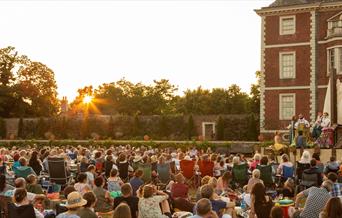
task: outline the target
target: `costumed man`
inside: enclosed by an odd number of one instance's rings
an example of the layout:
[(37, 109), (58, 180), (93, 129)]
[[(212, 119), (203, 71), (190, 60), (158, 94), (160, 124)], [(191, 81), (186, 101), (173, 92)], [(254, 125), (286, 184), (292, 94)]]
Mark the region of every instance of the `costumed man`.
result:
[(303, 129), (305, 128), (310, 128), (310, 123), (304, 118), (303, 114), (299, 114), (298, 118), (299, 118), (295, 124), (295, 128), (298, 130), (299, 128), (299, 131), (302, 127)]
[(297, 118), (294, 114), (294, 116), (292, 116), (291, 122), (287, 128), (289, 131), (289, 143), (291, 146), (294, 142), (295, 136), (295, 124), (297, 120)]
[(299, 131), (302, 131), (303, 133), (303, 137), (305, 137), (308, 142), (310, 136), (310, 132), (309, 127), (310, 129), (310, 123), (304, 118), (303, 114), (299, 114), (298, 118), (299, 118), (295, 124), (296, 134), (296, 138), (298, 135)]
[(314, 126), (312, 133), (312, 135), (313, 139), (317, 139), (320, 135), (322, 131), (322, 127), (321, 127), (323, 116), (322, 112), (318, 112), (318, 115), (316, 120)]

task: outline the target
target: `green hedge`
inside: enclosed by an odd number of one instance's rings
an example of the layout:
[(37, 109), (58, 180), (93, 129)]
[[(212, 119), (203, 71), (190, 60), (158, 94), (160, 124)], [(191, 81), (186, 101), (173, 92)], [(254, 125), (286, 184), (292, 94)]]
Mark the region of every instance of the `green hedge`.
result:
[(170, 142), (147, 141), (124, 141), (104, 140), (96, 141), (92, 140), (86, 141), (62, 140), (49, 140), (51, 141), (45, 140), (14, 140), (12, 141), (0, 142), (0, 147), (11, 147), (15, 146), (18, 147), (35, 146), (39, 147), (48, 146), (59, 146), (57, 147), (66, 146), (76, 146), (80, 145), (87, 146), (96, 146), (107, 147), (125, 145), (129, 144), (134, 147), (146, 146), (150, 146), (154, 148), (179, 148), (183, 149), (195, 146), (200, 149), (206, 149), (209, 147), (213, 148), (218, 147), (226, 147), (230, 148), (231, 143), (214, 143), (206, 141), (194, 141), (176, 142), (168, 141)]

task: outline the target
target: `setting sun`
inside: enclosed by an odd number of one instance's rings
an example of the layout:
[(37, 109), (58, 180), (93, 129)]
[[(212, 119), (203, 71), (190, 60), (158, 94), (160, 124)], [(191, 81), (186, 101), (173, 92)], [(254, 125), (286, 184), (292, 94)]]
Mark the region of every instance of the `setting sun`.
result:
[(93, 97), (88, 95), (83, 98), (83, 103), (88, 104), (92, 102)]

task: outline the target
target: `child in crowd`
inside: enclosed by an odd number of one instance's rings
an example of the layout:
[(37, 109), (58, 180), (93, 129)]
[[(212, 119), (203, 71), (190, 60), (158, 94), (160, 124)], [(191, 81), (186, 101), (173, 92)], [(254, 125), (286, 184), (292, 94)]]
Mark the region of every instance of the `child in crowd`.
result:
[(77, 178), (78, 181), (74, 186), (76, 190), (77, 191), (82, 194), (82, 196), (87, 192), (91, 191), (91, 187), (88, 184), (87, 179), (87, 175), (84, 173), (79, 173), (78, 177)]
[(94, 178), (96, 174), (96, 169), (94, 165), (89, 165), (86, 172), (85, 172), (87, 176), (88, 183), (90, 186), (91, 187), (95, 186), (94, 185)]
[(121, 191), (121, 186), (124, 184), (120, 177), (118, 175), (118, 170), (114, 168), (113, 168), (110, 173), (110, 177), (108, 179), (108, 191), (111, 192)]
[(98, 177), (96, 177), (94, 181), (95, 185), (93, 191), (95, 195), (97, 200), (95, 206), (95, 211), (98, 212), (109, 212), (112, 208), (113, 201), (111, 197), (109, 192), (103, 188), (104, 184), (104, 179), (100, 176)]
[(44, 194), (44, 192), (40, 184), (38, 184), (38, 182), (37, 178), (34, 174), (30, 174), (26, 179), (27, 181), (26, 190), (29, 192), (36, 194)]
[(134, 174), (134, 177), (129, 181), (131, 182), (129, 182), (132, 187), (133, 191), (133, 196), (134, 196), (138, 195), (136, 193), (139, 188), (144, 184), (144, 181), (141, 179), (143, 175), (143, 171), (141, 169), (137, 169)]

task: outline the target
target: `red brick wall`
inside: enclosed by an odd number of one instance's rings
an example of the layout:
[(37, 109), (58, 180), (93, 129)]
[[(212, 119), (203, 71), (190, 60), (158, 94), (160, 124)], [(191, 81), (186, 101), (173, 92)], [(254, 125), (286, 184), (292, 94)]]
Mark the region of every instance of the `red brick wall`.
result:
[(287, 35), (280, 35), (279, 32), (279, 27), (280, 19), (278, 15), (274, 16), (270, 16), (266, 17), (266, 45), (277, 44), (291, 43), (308, 42), (310, 41), (310, 20), (311, 14), (308, 12), (304, 12), (306, 13), (302, 13), (296, 14), (296, 32), (295, 34)]
[(310, 111), (310, 90), (309, 89), (305, 90), (266, 90), (265, 93), (265, 129), (268, 130), (273, 129), (271, 130), (284, 129), (289, 125), (290, 120), (284, 121), (280, 121), (279, 118), (279, 94), (288, 93), (295, 93), (296, 95), (296, 114), (297, 116), (300, 112), (304, 115), (306, 119), (309, 119)]
[(327, 33), (328, 25), (327, 20), (338, 13), (342, 11), (338, 10), (335, 10), (337, 11), (327, 11), (319, 12), (318, 15), (318, 24), (319, 28), (318, 33), (318, 39), (319, 41), (324, 40), (327, 35)]
[[(310, 86), (310, 46), (296, 46), (298, 47), (276, 48), (267, 48), (265, 51), (265, 83), (266, 87), (281, 86)], [(280, 79), (279, 64), (279, 52), (285, 52), (288, 51), (296, 51), (296, 79)]]

